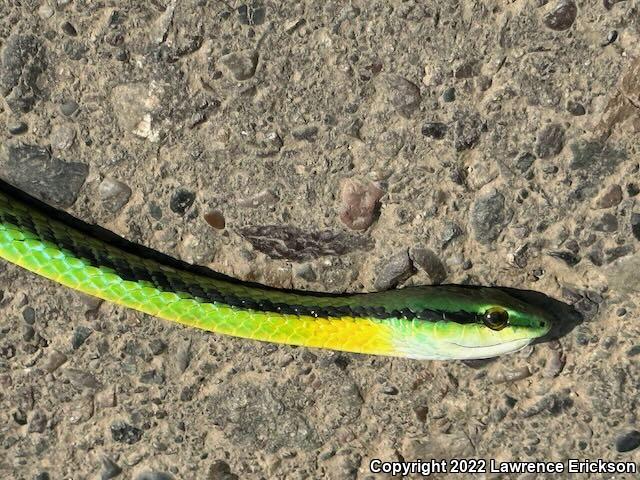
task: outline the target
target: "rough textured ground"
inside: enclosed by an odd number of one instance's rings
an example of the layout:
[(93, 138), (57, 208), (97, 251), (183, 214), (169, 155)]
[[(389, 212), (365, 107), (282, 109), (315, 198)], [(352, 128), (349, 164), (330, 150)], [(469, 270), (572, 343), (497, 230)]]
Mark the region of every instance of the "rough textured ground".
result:
[(415, 1), (276, 1), (151, 0), (139, 2), (72, 0), (6, 0), (0, 3), (0, 175), (82, 218), (174, 256), (275, 286), (337, 291), (358, 291), (432, 282), (497, 284), (537, 290), (575, 306), (585, 321), (561, 337), (492, 362), (471, 364), (405, 361), (261, 344), (190, 330), (81, 296), (2, 262), (0, 268), (0, 477), (10, 479), (95, 479), (370, 478), (368, 460), (464, 457), (555, 460), (577, 457), (640, 461), (638, 408), (640, 225), (640, 2), (636, 0), (545, 0), (421, 2)]

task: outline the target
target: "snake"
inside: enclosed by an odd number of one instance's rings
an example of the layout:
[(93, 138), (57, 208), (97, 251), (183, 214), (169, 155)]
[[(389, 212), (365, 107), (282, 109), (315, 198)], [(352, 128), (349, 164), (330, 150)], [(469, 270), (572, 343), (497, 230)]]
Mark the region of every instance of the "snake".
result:
[(463, 360), (491, 358), (520, 350), (549, 332), (554, 317), (546, 310), (501, 287), (454, 285), (411, 286), (376, 292), (342, 294), (278, 288), (234, 278), (200, 265), (195, 265), (127, 240), (107, 229), (83, 221), (45, 202), (46, 192), (36, 197), (0, 178), (0, 257), (29, 271), (80, 292), (159, 318), (219, 334), (266, 342), (321, 349), (422, 360)]

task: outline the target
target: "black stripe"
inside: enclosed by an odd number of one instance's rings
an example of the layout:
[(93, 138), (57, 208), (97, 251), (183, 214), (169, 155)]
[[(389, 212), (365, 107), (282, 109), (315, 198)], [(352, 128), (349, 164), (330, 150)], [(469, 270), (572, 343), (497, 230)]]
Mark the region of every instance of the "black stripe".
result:
[[(122, 279), (135, 282), (144, 281), (150, 283), (160, 291), (186, 293), (200, 302), (225, 304), (240, 309), (304, 316), (337, 318), (346, 316), (384, 319), (393, 318), (434, 322), (444, 320), (462, 324), (477, 323), (479, 319), (476, 313), (463, 311), (453, 312), (429, 309), (414, 311), (408, 308), (397, 310), (388, 310), (382, 306), (313, 306), (279, 303), (264, 299), (242, 297), (194, 282), (188, 284), (179, 275), (153, 268), (153, 262), (179, 270), (234, 284), (262, 290), (325, 297), (345, 297), (351, 294), (331, 294), (278, 289), (250, 282), (244, 282), (208, 269), (183, 262), (146, 247), (128, 241), (101, 227), (87, 224), (65, 213), (47, 205), (0, 180), (0, 190), (8, 196), (39, 210), (45, 217), (45, 221), (36, 220), (28, 214), (12, 214), (0, 208), (0, 220), (17, 226), (36, 235), (40, 238), (55, 244), (95, 267), (103, 266), (112, 270)], [(151, 261), (132, 264), (126, 258), (110, 256), (109, 252), (73, 238), (50, 222), (59, 222), (82, 235), (98, 240), (123, 251), (127, 254)]]
[[(0, 179), (0, 191), (8, 197), (28, 206), (48, 218), (61, 223), (67, 227), (78, 232), (83, 235), (102, 241), (127, 253), (141, 258), (154, 261), (162, 265), (233, 284), (264, 290), (295, 294), (303, 296), (329, 297), (340, 297), (358, 295), (354, 293), (345, 293), (315, 292), (276, 288), (252, 282), (244, 281), (214, 271), (206, 267), (185, 262), (142, 245), (131, 242), (112, 232), (97, 225), (89, 224), (63, 211), (53, 207)], [(8, 218), (5, 214), (5, 220), (15, 225), (22, 226)]]

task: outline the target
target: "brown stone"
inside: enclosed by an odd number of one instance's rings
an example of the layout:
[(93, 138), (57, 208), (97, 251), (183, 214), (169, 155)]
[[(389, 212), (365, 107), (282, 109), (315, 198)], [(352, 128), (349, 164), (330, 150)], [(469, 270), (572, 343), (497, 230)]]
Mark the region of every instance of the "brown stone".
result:
[(623, 195), (622, 189), (620, 185), (616, 184), (612, 185), (603, 192), (601, 194), (596, 201), (596, 207), (601, 209), (608, 208), (618, 205), (622, 201)]
[(379, 201), (385, 192), (373, 183), (363, 184), (351, 179), (347, 179), (342, 182), (341, 189), (341, 197), (343, 205), (340, 215), (340, 220), (349, 228), (355, 230), (366, 230), (374, 221), (379, 205)]

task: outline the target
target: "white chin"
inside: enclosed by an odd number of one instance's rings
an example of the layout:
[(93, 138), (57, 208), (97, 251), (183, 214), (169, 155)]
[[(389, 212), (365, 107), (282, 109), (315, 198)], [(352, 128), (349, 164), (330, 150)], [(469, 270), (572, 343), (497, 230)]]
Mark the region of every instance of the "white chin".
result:
[(515, 352), (522, 349), (532, 342), (531, 337), (494, 345), (472, 347), (453, 343), (446, 343), (440, 346), (436, 349), (429, 348), (429, 345), (405, 345), (404, 356), (408, 358), (427, 360), (461, 360), (484, 359), (491, 358)]
[(461, 353), (469, 355), (460, 358), (462, 359), (482, 359), (491, 358), (519, 351), (531, 343), (533, 339), (527, 338), (491, 346), (475, 347), (470, 347), (458, 346), (462, 351)]

